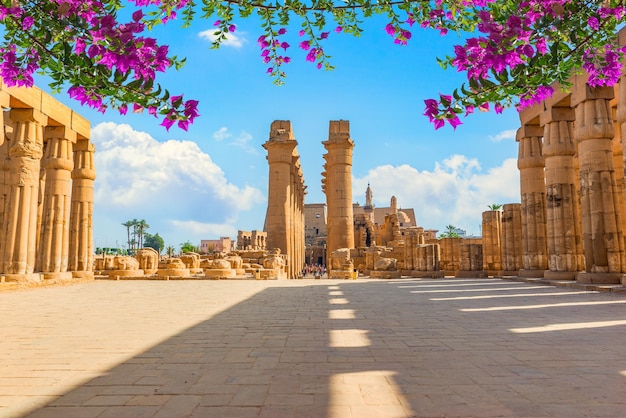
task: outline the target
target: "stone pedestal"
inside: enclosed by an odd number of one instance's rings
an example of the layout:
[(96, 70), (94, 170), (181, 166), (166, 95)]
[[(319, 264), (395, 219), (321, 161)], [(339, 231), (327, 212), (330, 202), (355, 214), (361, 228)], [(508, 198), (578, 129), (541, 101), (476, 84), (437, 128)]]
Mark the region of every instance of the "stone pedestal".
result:
[(160, 278), (169, 278), (173, 277), (177, 278), (184, 277), (189, 277), (191, 276), (190, 272), (188, 268), (166, 268), (164, 269), (159, 269), (157, 272), (157, 276)]
[(204, 276), (208, 278), (219, 280), (221, 278), (231, 278), (236, 277), (236, 273), (235, 270), (231, 269), (205, 269), (204, 272)]

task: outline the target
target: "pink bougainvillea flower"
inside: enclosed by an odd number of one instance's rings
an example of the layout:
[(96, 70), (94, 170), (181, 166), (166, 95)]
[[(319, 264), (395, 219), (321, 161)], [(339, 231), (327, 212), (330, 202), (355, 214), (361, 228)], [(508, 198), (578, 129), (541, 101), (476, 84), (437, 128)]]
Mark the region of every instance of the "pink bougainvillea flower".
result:
[(456, 129), (456, 127), (462, 123), (458, 117), (456, 115), (451, 118), (449, 118), (447, 119), (448, 123), (452, 126), (455, 131)]

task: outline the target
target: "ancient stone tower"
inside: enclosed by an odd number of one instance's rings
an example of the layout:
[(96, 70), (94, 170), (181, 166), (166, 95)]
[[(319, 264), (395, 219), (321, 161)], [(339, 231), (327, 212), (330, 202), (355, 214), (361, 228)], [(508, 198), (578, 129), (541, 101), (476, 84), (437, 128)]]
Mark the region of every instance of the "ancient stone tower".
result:
[(0, 106), (5, 109), (3, 117), (4, 128), (0, 141), (0, 276), (7, 281), (39, 281), (43, 279), (70, 279), (74, 277), (93, 277), (93, 242), (92, 233), (93, 187), (96, 174), (93, 157), (95, 150), (93, 144), (89, 143), (90, 126), (88, 121), (37, 88), (8, 88), (0, 83)]
[(267, 158), (269, 165), (268, 205), (264, 229), (267, 234), (266, 248), (270, 250), (280, 249), (287, 259), (287, 278), (296, 278), (304, 264), (305, 256), (304, 201), (305, 189), (304, 180), (297, 148), (297, 142), (294, 137), (290, 121), (274, 121), (271, 125), (269, 139), (263, 146), (268, 152)]
[(352, 153), (354, 146), (354, 141), (350, 138), (349, 121), (341, 120), (337, 121), (330, 121), (329, 132), (329, 137), (327, 141), (322, 142), (327, 151), (324, 156), (325, 162), (323, 176), (323, 190), (326, 194), (327, 208), (327, 255), (338, 248), (354, 248), (353, 206), (352, 201), (352, 177), (351, 173), (352, 161)]

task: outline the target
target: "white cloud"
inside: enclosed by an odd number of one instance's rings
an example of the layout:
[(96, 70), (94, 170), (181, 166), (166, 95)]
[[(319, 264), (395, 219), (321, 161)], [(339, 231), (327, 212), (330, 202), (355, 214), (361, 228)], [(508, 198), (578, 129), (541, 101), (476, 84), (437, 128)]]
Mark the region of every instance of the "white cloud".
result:
[[(245, 32), (237, 32), (240, 34), (237, 35), (231, 32), (224, 34), (226, 38), (221, 41), (220, 45), (228, 47), (240, 48), (248, 41), (245, 37)], [(204, 31), (198, 33), (198, 36), (203, 39), (213, 42), (218, 38), (214, 33), (218, 30), (213, 28), (214, 29), (208, 29)]]
[[(114, 225), (134, 218), (145, 219), (150, 226), (149, 233), (158, 233), (169, 243), (171, 239), (176, 245), (187, 240), (212, 239), (217, 238), (212, 231), (231, 236), (240, 212), (249, 211), (266, 200), (260, 190), (248, 186), (239, 187), (229, 182), (221, 168), (193, 142), (176, 140), (158, 142), (146, 133), (133, 130), (128, 124), (100, 123), (92, 129), (92, 140), (96, 146), (96, 162), (97, 178), (95, 184), (94, 223), (96, 240), (98, 231), (98, 217), (103, 220), (102, 225)], [(125, 230), (120, 226), (118, 231), (99, 231), (102, 236), (112, 234), (126, 239)]]
[[(246, 152), (252, 154), (256, 154), (258, 153), (257, 149), (249, 144), (253, 137), (248, 132), (242, 131), (238, 136), (232, 139), (227, 145), (234, 146), (240, 148)], [(224, 141), (233, 137), (233, 135), (229, 132), (227, 127), (221, 127), (219, 130), (213, 133), (213, 138), (217, 141)]]
[(222, 141), (231, 137), (233, 135), (229, 133), (227, 127), (221, 127), (219, 130), (213, 133), (213, 138), (218, 141)]
[(172, 224), (182, 232), (188, 235), (195, 235), (200, 234), (205, 237), (212, 237), (207, 239), (216, 239), (224, 236), (233, 237), (233, 238), (237, 236), (237, 230), (233, 225), (223, 224), (216, 224), (204, 223), (193, 221), (172, 221)]
[(504, 140), (515, 140), (516, 138), (517, 130), (515, 129), (511, 129), (509, 130), (505, 130), (495, 135), (490, 135), (489, 138), (492, 142), (500, 142)]
[(482, 220), (482, 212), (488, 210), (487, 206), (493, 203), (503, 204), (520, 202), (519, 173), (516, 159), (512, 158), (507, 159), (499, 166), (483, 171), (478, 161), (461, 155), (453, 155), (440, 163), (436, 162), (433, 171), (420, 171), (408, 165), (395, 166), (387, 165), (375, 167), (362, 178), (355, 178), (353, 182), (353, 201), (364, 201), (364, 194), (368, 183), (371, 183), (375, 205), (382, 207), (389, 206), (391, 196), (396, 195), (399, 207), (414, 208), (418, 225), (430, 229), (443, 229), (444, 225), (452, 224), (475, 234), (480, 234), (479, 224)]

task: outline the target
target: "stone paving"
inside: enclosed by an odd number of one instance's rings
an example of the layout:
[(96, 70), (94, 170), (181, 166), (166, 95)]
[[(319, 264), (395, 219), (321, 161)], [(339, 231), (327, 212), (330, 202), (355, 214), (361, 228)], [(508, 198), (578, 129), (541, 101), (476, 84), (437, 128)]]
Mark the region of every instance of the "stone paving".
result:
[(424, 417), (626, 417), (626, 295), (495, 279), (420, 279), (384, 280), (360, 279), (356, 281), (330, 280), (261, 281), (101, 281), (0, 293), (0, 417), (14, 417), (282, 417), (381, 418)]

